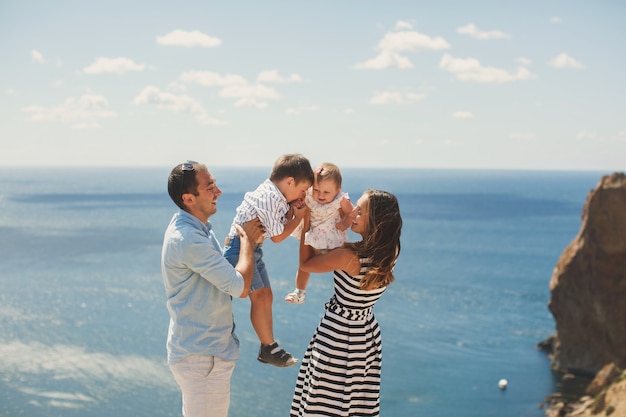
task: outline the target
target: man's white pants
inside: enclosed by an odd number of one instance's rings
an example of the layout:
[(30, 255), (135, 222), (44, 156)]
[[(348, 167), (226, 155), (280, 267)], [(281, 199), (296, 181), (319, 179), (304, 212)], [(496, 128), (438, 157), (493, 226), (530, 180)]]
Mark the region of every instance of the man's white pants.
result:
[(223, 360), (213, 356), (189, 355), (179, 362), (170, 364), (170, 369), (182, 392), (182, 412), (184, 417), (227, 417), (230, 400), (230, 381), (236, 362)]

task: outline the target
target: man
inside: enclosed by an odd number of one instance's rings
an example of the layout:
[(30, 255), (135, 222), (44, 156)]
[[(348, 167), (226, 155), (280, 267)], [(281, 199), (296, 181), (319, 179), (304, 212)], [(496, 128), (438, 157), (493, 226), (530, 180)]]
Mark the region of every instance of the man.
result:
[(234, 267), (225, 259), (208, 218), (217, 212), (217, 199), (222, 193), (206, 166), (193, 161), (188, 161), (173, 168), (168, 178), (168, 192), (172, 200), (180, 209), (173, 217), (165, 233), (163, 245), (161, 266), (170, 317), (167, 341), (167, 356), (170, 369), (182, 392), (183, 417), (227, 417), (230, 399), (230, 382), (235, 363), (239, 356), (239, 342), (234, 332), (235, 328), (232, 309), (232, 297), (247, 298), (254, 271), (254, 245), (263, 240), (263, 230), (257, 218), (237, 228), (241, 242), (241, 255), (239, 261)]

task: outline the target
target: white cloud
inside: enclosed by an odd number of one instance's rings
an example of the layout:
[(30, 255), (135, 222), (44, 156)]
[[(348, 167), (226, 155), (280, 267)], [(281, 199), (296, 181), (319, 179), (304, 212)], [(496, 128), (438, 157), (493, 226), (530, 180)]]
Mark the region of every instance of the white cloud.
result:
[(187, 91), (187, 86), (177, 81), (174, 81), (168, 85), (168, 90), (172, 91), (173, 92), (181, 93)]
[(618, 132), (616, 133), (618, 134), (614, 135), (613, 140), (617, 142), (626, 142), (626, 130), (623, 130)]
[(510, 139), (518, 141), (535, 141), (537, 138), (536, 134), (531, 132), (514, 132), (510, 134)]
[(517, 57), (516, 62), (519, 63), (520, 65), (527, 66), (531, 66), (532, 64), (532, 60), (526, 57), (521, 56), (523, 57)]
[(581, 131), (575, 136), (578, 141), (603, 142), (613, 143), (618, 142), (626, 142), (626, 131), (619, 131), (613, 135), (603, 135), (598, 133), (594, 131)]
[(184, 83), (201, 85), (207, 87), (212, 87), (216, 86), (220, 87), (224, 87), (232, 85), (247, 85), (248, 81), (244, 78), (238, 75), (230, 74), (222, 75), (218, 73), (206, 71), (188, 71), (181, 74), (179, 80)]
[(395, 29), (400, 30), (405, 30), (403, 29), (409, 30), (413, 28), (413, 26), (411, 23), (404, 21), (400, 20), (396, 23), (395, 28)]
[(422, 100), (423, 99), (426, 97), (424, 94), (412, 93), (405, 93), (405, 97), (409, 102)]
[(70, 128), (78, 130), (83, 130), (98, 129), (102, 126), (99, 123), (95, 122), (92, 122), (88, 123), (80, 123), (70, 126)]
[(42, 64), (46, 63), (46, 61), (42, 54), (38, 51), (36, 50), (32, 50), (31, 53), (32, 60), (38, 63)]
[(576, 136), (576, 140), (581, 141), (594, 141), (592, 142), (600, 141), (602, 140), (601, 136), (596, 132), (590, 131), (579, 131)]
[(459, 118), (463, 119), (472, 118), (473, 116), (473, 114), (471, 112), (467, 111), (457, 111), (452, 114), (453, 119), (454, 118)]
[(121, 74), (133, 71), (137, 72), (143, 71), (147, 68), (145, 64), (138, 64), (129, 58), (119, 57), (113, 58), (99, 57), (90, 65), (84, 68), (83, 72), (90, 74), (112, 73)]
[(73, 126), (85, 123), (92, 123), (101, 119), (116, 117), (116, 113), (112, 111), (108, 110), (108, 100), (103, 96), (87, 92), (77, 99), (73, 97), (67, 98), (62, 105), (50, 107), (33, 105), (21, 109), (21, 111), (29, 115), (26, 120), (37, 122), (54, 121), (59, 121), (65, 123), (71, 123)]
[(457, 73), (470, 72), (474, 71), (478, 71), (482, 68), (480, 62), (473, 58), (462, 59), (453, 57), (449, 54), (445, 54), (440, 62), (440, 68), (444, 69), (450, 72)]
[(220, 97), (231, 98), (242, 98), (267, 99), (277, 99), (281, 97), (274, 89), (260, 84), (253, 85), (249, 84), (233, 84), (225, 87), (218, 93)]
[(249, 97), (244, 97), (234, 101), (236, 102), (232, 105), (237, 108), (242, 107), (253, 107), (259, 109), (263, 109), (268, 107), (269, 105), (266, 101), (255, 99), (257, 98)]
[(520, 67), (513, 72), (492, 67), (483, 67), (478, 60), (473, 58), (455, 58), (449, 54), (445, 54), (440, 61), (440, 68), (449, 72), (454, 73), (459, 80), (483, 83), (502, 83), (530, 79), (535, 77), (527, 68)]
[[(380, 51), (377, 56), (354, 66), (358, 69), (383, 69), (395, 67), (402, 69), (412, 68), (413, 64), (407, 57), (400, 54), (400, 52), (411, 51), (447, 49), (451, 47), (443, 37), (433, 37), (410, 30), (395, 31), (387, 32), (379, 43), (376, 49)], [(396, 29), (408, 29), (412, 26), (405, 22), (399, 21), (396, 25)]]
[(413, 66), (412, 62), (407, 58), (400, 55), (396, 53), (386, 51), (381, 53), (375, 57), (362, 63), (356, 65), (355, 68), (360, 69), (383, 69), (395, 67), (397, 68), (404, 69), (412, 68)]
[(277, 70), (271, 70), (269, 71), (265, 71), (260, 73), (257, 78), (257, 82), (276, 83), (299, 83), (303, 81), (300, 75), (296, 74), (292, 74), (288, 77), (284, 77), (279, 74)]
[(406, 51), (429, 50), (437, 50), (451, 48), (447, 41), (441, 37), (433, 37), (413, 31), (402, 31), (400, 32), (390, 32), (385, 35), (383, 39), (379, 42), (378, 47), (381, 51)]
[(143, 89), (133, 100), (133, 104), (139, 105), (142, 104), (149, 104), (153, 105), (157, 108), (179, 113), (188, 113), (194, 115), (197, 121), (203, 124), (212, 125), (221, 125), (226, 124), (225, 122), (209, 116), (208, 113), (200, 103), (190, 96), (183, 94), (178, 95), (173, 93), (161, 91), (157, 87), (149, 86)]
[(79, 123), (71, 125), (70, 128), (78, 130), (100, 129), (100, 123), (94, 122), (90, 122), (92, 123)]
[(622, 130), (612, 135), (608, 134), (601, 134), (597, 132), (593, 131), (588, 131), (584, 130), (577, 133), (575, 137), (577, 141), (599, 142), (606, 143), (617, 143), (626, 142), (626, 131)]
[(582, 63), (571, 57), (567, 53), (562, 53), (557, 56), (548, 62), (549, 65), (555, 68), (571, 68), (582, 69), (583, 67)]
[(222, 87), (218, 93), (219, 97), (235, 99), (234, 107), (253, 107), (261, 109), (268, 106), (267, 100), (273, 100), (280, 99), (281, 95), (274, 89), (261, 84), (251, 84), (244, 78), (238, 75), (231, 74), (223, 75), (217, 73), (205, 71), (190, 71), (182, 74), (179, 78), (180, 82), (196, 84), (208, 87)]
[(194, 47), (202, 47), (206, 48), (219, 46), (222, 42), (221, 39), (207, 35), (197, 30), (191, 31), (175, 30), (163, 36), (157, 36), (157, 42), (159, 45), (172, 46), (180, 46), (189, 48)]
[(472, 23), (467, 24), (467, 25), (457, 28), (457, 32), (461, 34), (468, 35), (480, 40), (503, 39), (510, 38), (510, 35), (504, 32), (499, 30), (483, 31), (480, 30)]
[(289, 108), (285, 110), (285, 113), (289, 115), (299, 115), (305, 112), (315, 112), (320, 110), (319, 106), (311, 105), (313, 106), (302, 106), (294, 108)]
[(384, 92), (378, 92), (370, 99), (369, 103), (377, 105), (398, 104), (406, 104), (424, 99), (426, 95), (414, 93), (406, 93), (395, 91), (386, 91)]

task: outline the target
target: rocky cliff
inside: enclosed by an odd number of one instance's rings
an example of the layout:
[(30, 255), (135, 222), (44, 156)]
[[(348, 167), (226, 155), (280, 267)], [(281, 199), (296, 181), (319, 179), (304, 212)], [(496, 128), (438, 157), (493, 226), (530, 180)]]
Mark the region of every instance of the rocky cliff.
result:
[[(549, 308), (556, 321), (556, 333), (551, 340), (551, 353), (552, 369), (566, 373), (591, 376), (597, 375), (605, 365), (612, 364), (619, 375), (626, 366), (626, 174), (615, 173), (601, 179), (596, 188), (589, 193), (583, 209), (581, 227), (577, 236), (565, 249), (557, 263), (550, 282), (551, 298)], [(605, 393), (611, 389), (612, 410), (626, 410), (626, 392), (622, 378), (618, 378), (622, 385), (609, 388), (610, 382), (601, 391)], [(590, 399), (595, 405), (599, 393)], [(626, 411), (621, 411), (615, 415), (622, 416)], [(625, 407), (618, 409), (620, 403)]]
[(626, 176), (621, 172), (602, 178), (596, 188), (589, 194), (582, 213), (582, 225), (578, 235), (563, 252), (554, 270), (550, 283), (551, 299), (548, 307), (556, 320), (556, 337), (552, 361), (554, 369), (594, 374), (610, 361), (622, 368), (626, 368)]

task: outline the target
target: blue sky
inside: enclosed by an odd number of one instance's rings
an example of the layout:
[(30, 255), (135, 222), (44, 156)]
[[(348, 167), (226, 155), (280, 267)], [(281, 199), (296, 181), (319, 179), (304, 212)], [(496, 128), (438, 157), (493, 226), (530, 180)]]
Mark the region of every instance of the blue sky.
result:
[(270, 166), (281, 153), (302, 152), (313, 162), (332, 161), (342, 167), (371, 167), (614, 170), (626, 170), (626, 57), (624, 53), (626, 1), (324, 1), (179, 1), (4, 1), (0, 2), (0, 106), (3, 121), (0, 127), (0, 166), (46, 165), (55, 166), (172, 166), (185, 159), (197, 159), (211, 166)]

